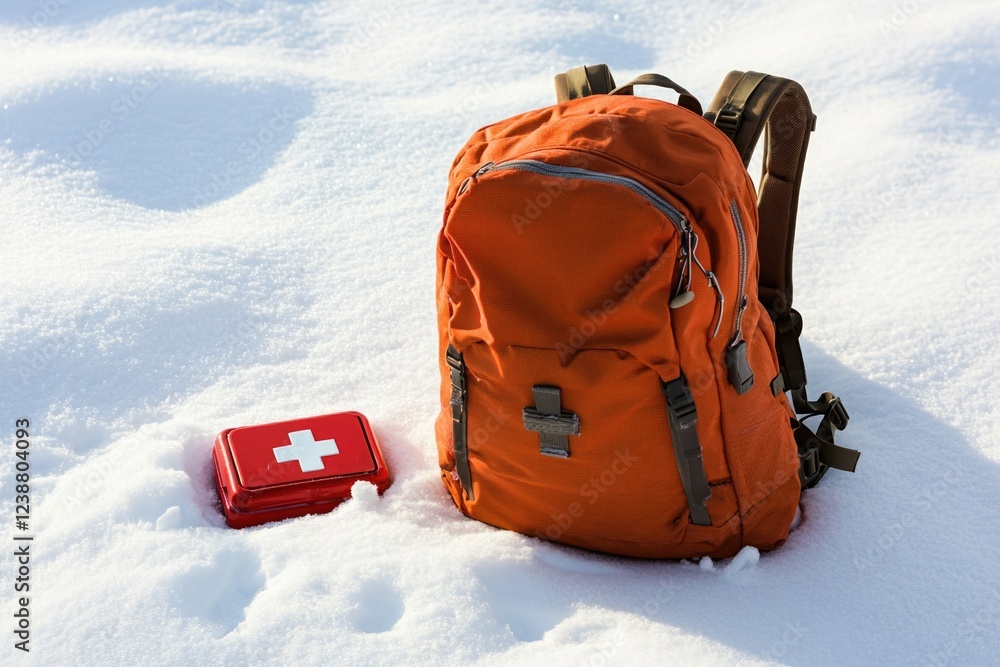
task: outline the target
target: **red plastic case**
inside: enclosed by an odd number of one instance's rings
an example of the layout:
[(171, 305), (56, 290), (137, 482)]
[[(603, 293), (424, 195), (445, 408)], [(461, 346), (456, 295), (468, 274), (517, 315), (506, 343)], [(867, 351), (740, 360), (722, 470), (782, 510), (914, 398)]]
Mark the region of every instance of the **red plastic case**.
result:
[(303, 515), (328, 512), (350, 496), (351, 485), (360, 480), (375, 484), (380, 494), (391, 484), (391, 478), (378, 444), (366, 418), (356, 411), (224, 430), (217, 436), (213, 450), (217, 487), (228, 525), (236, 529)]

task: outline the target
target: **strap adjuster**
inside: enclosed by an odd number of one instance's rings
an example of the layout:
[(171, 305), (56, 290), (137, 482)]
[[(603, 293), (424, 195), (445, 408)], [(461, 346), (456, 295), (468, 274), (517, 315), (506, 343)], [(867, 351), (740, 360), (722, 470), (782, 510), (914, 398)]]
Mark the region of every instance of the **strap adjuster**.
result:
[(450, 369), (450, 377), (453, 391), (451, 401), (454, 406), (456, 400), (456, 394), (459, 393), (464, 396), (466, 385), (464, 369), (464, 360), (461, 354), (454, 347), (449, 345), (446, 352), (446, 361)]
[(661, 381), (661, 388), (666, 399), (669, 425), (679, 476), (688, 504), (691, 524), (711, 527), (712, 521), (706, 505), (711, 496), (711, 488), (707, 480), (702, 455), (702, 451), (697, 431), (697, 414), (694, 399), (686, 380), (683, 374), (671, 381)]
[(818, 437), (802, 424), (798, 423), (794, 430), (794, 434), (798, 450), (800, 464), (799, 473), (801, 485), (803, 489), (814, 487), (830, 468), (821, 461), (820, 451), (822, 443)]
[(525, 429), (551, 435), (580, 435), (580, 423), (579, 416), (574, 413), (563, 410), (561, 414), (555, 415), (541, 414), (536, 408), (528, 406), (523, 408), (522, 416)]
[(849, 420), (849, 415), (840, 398), (834, 395), (828, 405), (825, 417), (836, 430), (842, 431), (847, 427)]
[(451, 393), (450, 398), (453, 426), (453, 448), (455, 459), (455, 471), (464, 490), (470, 501), (475, 498), (472, 484), (468, 450), (466, 414), (467, 388), (465, 377), (465, 368), (463, 355), (450, 344), (446, 351), (446, 362), (450, 369)]
[(533, 385), (532, 390), (536, 405), (524, 407), (522, 413), (524, 429), (540, 433), (540, 454), (560, 458), (568, 458), (570, 454), (568, 435), (580, 435), (580, 420), (578, 415), (562, 408), (561, 390), (558, 386), (544, 385)]
[(726, 106), (719, 111), (715, 120), (715, 125), (731, 138), (735, 137), (739, 127), (742, 116), (742, 111), (732, 107)]

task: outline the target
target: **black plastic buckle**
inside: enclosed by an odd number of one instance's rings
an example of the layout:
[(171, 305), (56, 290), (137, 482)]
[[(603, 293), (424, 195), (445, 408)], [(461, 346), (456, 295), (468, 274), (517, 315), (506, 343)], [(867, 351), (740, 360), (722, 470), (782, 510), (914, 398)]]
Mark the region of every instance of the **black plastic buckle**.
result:
[(821, 440), (804, 425), (799, 424), (794, 431), (800, 463), (799, 475), (801, 484), (803, 489), (814, 487), (826, 473), (829, 467), (821, 462), (820, 455)]
[(464, 391), (465, 387), (464, 366), (464, 361), (461, 354), (456, 351), (453, 347), (449, 346), (446, 353), (446, 361), (451, 370), (450, 374), (453, 387), (456, 387)]
[(800, 476), (803, 488), (813, 488), (821, 479), (828, 469), (828, 467), (820, 462), (819, 457), (819, 449), (814, 446), (808, 449), (804, 455), (800, 452)]
[(830, 424), (836, 429), (842, 431), (847, 427), (849, 420), (849, 415), (840, 398), (835, 396), (830, 401), (825, 415)]
[(787, 312), (778, 314), (774, 317), (777, 353), (778, 353), (780, 369), (784, 378), (785, 390), (794, 390), (803, 388), (807, 383), (804, 361), (799, 341), (799, 337), (802, 327), (801, 316), (793, 308)]
[(724, 132), (731, 138), (734, 138), (738, 130), (742, 115), (740, 111), (731, 107), (725, 107), (718, 112), (715, 122), (715, 125)]
[(748, 360), (747, 344), (745, 340), (739, 340), (735, 345), (727, 349), (726, 357), (728, 370), (728, 378), (738, 395), (742, 395), (751, 389), (754, 383), (754, 374)]
[(446, 360), (450, 370), (450, 377), (452, 388), (450, 399), (450, 403), (452, 407), (452, 415), (453, 421), (458, 422), (462, 420), (464, 416), (466, 392), (465, 373), (464, 361), (461, 354), (454, 347), (449, 346), (446, 353)]
[(661, 388), (666, 398), (668, 410), (672, 412), (680, 424), (696, 420), (696, 406), (691, 392), (685, 378), (682, 376), (669, 382), (661, 381)]

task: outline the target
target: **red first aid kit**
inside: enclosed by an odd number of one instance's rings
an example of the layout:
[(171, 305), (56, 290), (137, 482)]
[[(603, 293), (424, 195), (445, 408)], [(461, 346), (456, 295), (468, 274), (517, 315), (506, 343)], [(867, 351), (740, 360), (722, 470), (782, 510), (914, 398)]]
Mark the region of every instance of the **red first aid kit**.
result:
[(392, 483), (388, 469), (367, 419), (356, 411), (223, 430), (217, 437), (213, 452), (218, 490), (228, 525), (239, 528), (310, 514), (328, 512), (350, 496), (351, 486), (359, 480), (375, 484), (380, 494)]

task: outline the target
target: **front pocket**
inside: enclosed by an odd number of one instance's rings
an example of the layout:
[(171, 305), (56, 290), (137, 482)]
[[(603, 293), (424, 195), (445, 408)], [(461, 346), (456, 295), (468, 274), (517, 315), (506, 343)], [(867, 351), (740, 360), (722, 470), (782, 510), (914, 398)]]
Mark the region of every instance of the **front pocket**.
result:
[[(555, 349), (472, 345), (464, 352), (468, 381), (468, 451), (476, 499), (465, 504), (470, 516), (499, 527), (592, 549), (649, 555), (649, 550), (681, 543), (687, 523), (687, 500), (678, 475), (659, 374), (625, 351), (583, 348), (565, 365)], [(534, 385), (560, 387), (561, 409), (579, 418), (579, 435), (567, 435), (570, 457), (560, 458), (543, 455), (539, 432), (526, 429), (522, 409), (535, 406)], [(709, 501), (709, 511), (721, 521), (731, 517), (736, 507), (722, 496)], [(634, 544), (636, 549), (623, 551), (623, 544)]]

